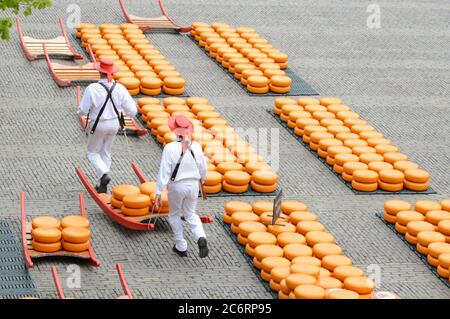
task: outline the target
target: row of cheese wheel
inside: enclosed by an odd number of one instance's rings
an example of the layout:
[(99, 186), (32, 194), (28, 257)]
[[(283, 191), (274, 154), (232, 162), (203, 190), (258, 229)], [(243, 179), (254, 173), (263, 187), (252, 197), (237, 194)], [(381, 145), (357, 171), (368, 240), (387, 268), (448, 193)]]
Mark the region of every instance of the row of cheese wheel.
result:
[(440, 202), (441, 203), (429, 200), (422, 200), (415, 203), (414, 207), (408, 202), (401, 200), (389, 200), (384, 203), (384, 219), (388, 222), (394, 224), (396, 231), (405, 236), (405, 240), (411, 244), (416, 246), (417, 251), (423, 255), (427, 256), (427, 260), (432, 266), (436, 267), (439, 275), (445, 278), (450, 278), (450, 199), (445, 199)]
[(207, 99), (200, 97), (191, 97), (186, 99), (175, 97), (163, 98), (162, 106), (159, 99), (151, 98), (144, 98), (138, 99), (138, 110), (141, 115), (142, 120), (146, 122), (148, 127), (159, 143), (164, 144), (172, 142), (177, 138), (168, 125), (169, 116), (183, 115), (190, 119), (194, 126), (193, 139), (201, 145), (208, 160), (208, 173), (204, 188), (206, 193), (213, 194), (224, 190), (231, 193), (243, 193), (248, 191), (250, 187), (256, 192), (267, 193), (275, 192), (278, 185), (278, 176), (249, 143), (241, 138), (215, 108), (209, 104)]
[(374, 298), (374, 282), (365, 276), (363, 270), (354, 266), (352, 260), (344, 255), (341, 247), (335, 244), (334, 238), (318, 220), (316, 215), (308, 211), (307, 205), (298, 201), (282, 201), (281, 206), (281, 217), (272, 226), (273, 202), (260, 201), (253, 204), (242, 202), (233, 201), (225, 204), (224, 213), (224, 222), (230, 225), (232, 232), (237, 235), (238, 242), (244, 246), (248, 255), (252, 257), (254, 266), (261, 270), (261, 276), (263, 280), (269, 282), (271, 289), (277, 292), (280, 299), (347, 299)]
[[(139, 187), (132, 185), (124, 184), (118, 185), (113, 188), (111, 199), (111, 206), (116, 209), (120, 209), (125, 216), (135, 217), (148, 215), (153, 206), (156, 196), (155, 197), (156, 187), (156, 182), (152, 181), (142, 183)], [(162, 206), (159, 213), (165, 214), (169, 212), (169, 206), (167, 192), (165, 191), (161, 194), (162, 202)]]
[(279, 98), (275, 99), (274, 111), (280, 118), (284, 122), (314, 151), (330, 165), (336, 173), (340, 174), (345, 181), (351, 184), (354, 189), (364, 192), (371, 192), (381, 189), (385, 191), (398, 192), (405, 188), (414, 191), (424, 191), (428, 189), (430, 176), (428, 172), (420, 169), (418, 164), (408, 161), (408, 156), (404, 154), (378, 131), (343, 103), (341, 99), (333, 97), (324, 97), (319, 99), (313, 98), (301, 98), (297, 100), (290, 98)]
[(210, 24), (201, 22), (193, 22), (191, 34), (195, 39), (209, 54), (213, 58), (231, 73), (246, 86), (249, 92), (257, 94), (264, 94), (270, 91), (276, 93), (283, 94), (288, 93), (291, 89), (291, 78), (286, 75), (285, 69), (288, 67), (288, 55), (273, 47), (268, 40), (264, 39), (252, 28), (243, 27), (235, 29), (224, 23), (214, 23)]
[(77, 34), (80, 38), (83, 46), (87, 49), (89, 44), (97, 59), (107, 58), (113, 60), (115, 65), (118, 66), (120, 71), (114, 74), (114, 79), (123, 84), (133, 96), (140, 93), (152, 96), (158, 95), (162, 92), (171, 95), (180, 95), (184, 93), (185, 89), (185, 81), (176, 69), (149, 41), (143, 33), (143, 31), (133, 24), (124, 24), (120, 25), (112, 24), (101, 24), (98, 28), (92, 24), (79, 24), (77, 28)]
[(35, 251), (46, 253), (54, 253), (63, 250), (73, 252), (82, 252), (88, 250), (90, 245), (90, 223), (85, 217), (76, 215), (77, 216), (68, 216), (60, 220), (56, 218), (48, 216), (41, 216), (37, 217), (32, 220), (32, 226), (31, 235), (32, 239), (31, 243), (32, 247)]

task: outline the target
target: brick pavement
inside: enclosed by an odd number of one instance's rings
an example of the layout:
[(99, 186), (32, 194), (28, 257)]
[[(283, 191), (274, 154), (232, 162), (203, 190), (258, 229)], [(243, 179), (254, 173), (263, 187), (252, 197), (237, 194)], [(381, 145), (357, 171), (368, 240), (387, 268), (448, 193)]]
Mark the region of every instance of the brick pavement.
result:
[[(272, 43), (290, 55), (290, 66), (321, 94), (339, 96), (432, 174), (432, 186), (440, 194), (428, 196), (399, 196), (413, 202), (423, 198), (438, 199), (450, 196), (449, 153), (449, 59), (448, 6), (445, 1), (410, 1), (406, 2), (377, 1), (382, 11), (381, 30), (369, 30), (366, 25), (368, 1), (353, 0), (337, 3), (322, 0), (254, 1), (244, 4), (236, 0), (218, 3), (214, 1), (166, 1), (169, 11), (181, 24), (196, 21), (222, 21), (234, 25), (253, 26)], [(333, 234), (348, 256), (362, 267), (378, 263), (382, 272), (381, 289), (397, 292), (404, 298), (450, 298), (450, 292), (397, 236), (390, 231), (374, 214), (382, 210), (383, 201), (397, 196), (356, 196), (333, 175), (265, 111), (274, 102), (272, 97), (250, 97), (187, 38), (173, 34), (148, 34), (150, 38), (185, 76), (189, 93), (208, 97), (234, 127), (253, 127), (280, 128), (281, 184), (289, 198), (304, 200)], [(14, 29), (11, 42), (0, 42), (0, 90), (1, 104), (0, 174), (2, 183), (0, 218), (10, 221), (19, 235), (19, 191), (26, 191), (29, 216), (51, 213), (60, 216), (78, 211), (78, 193), (84, 190), (74, 173), (74, 167), (81, 166), (91, 175), (92, 171), (85, 157), (86, 138), (80, 131), (74, 108), (75, 88), (59, 89), (52, 79), (43, 60), (30, 64), (22, 52)], [(170, 252), (171, 239), (167, 223), (161, 222), (153, 233), (137, 233), (126, 230), (111, 222), (89, 198), (86, 205), (93, 224), (93, 246), (103, 265), (98, 270), (82, 264), (82, 289), (66, 289), (66, 295), (81, 298), (115, 298), (121, 291), (114, 264), (121, 261), (130, 286), (137, 298), (270, 298), (218, 222), (206, 226), (212, 250), (210, 259), (200, 260), (193, 249), (189, 259), (178, 259)], [(151, 138), (131, 139), (133, 154), (128, 154), (123, 136), (118, 138), (114, 146), (113, 184), (121, 182), (138, 183), (128, 162), (135, 158), (149, 177), (155, 177), (161, 150)], [(57, 1), (51, 10), (36, 13), (23, 20), (26, 35), (45, 38), (58, 35), (55, 16), (67, 17), (66, 8), (72, 1)], [(82, 19), (89, 22), (124, 22), (118, 3), (106, 0), (92, 1), (80, 0)], [(30, 272), (42, 297), (55, 298), (56, 294), (51, 278), (50, 265), (57, 265), (62, 278), (68, 278), (64, 267), (69, 263), (61, 260), (42, 260)], [(143, 12), (149, 16), (158, 15), (157, 9), (148, 7), (149, 1), (127, 1), (131, 12)], [(206, 213), (221, 211), (227, 198), (215, 198), (200, 204), (199, 210)], [(251, 202), (262, 198), (245, 198)]]

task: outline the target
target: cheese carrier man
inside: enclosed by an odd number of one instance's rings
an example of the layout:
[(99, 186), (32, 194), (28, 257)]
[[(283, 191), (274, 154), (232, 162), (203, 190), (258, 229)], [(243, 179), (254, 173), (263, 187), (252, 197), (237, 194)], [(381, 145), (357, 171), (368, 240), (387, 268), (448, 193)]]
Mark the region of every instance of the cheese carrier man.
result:
[(86, 127), (88, 136), (88, 159), (95, 168), (97, 172), (99, 180), (96, 186), (96, 190), (100, 193), (107, 193), (107, 186), (111, 179), (109, 174), (112, 161), (111, 156), (112, 145), (120, 127), (123, 128), (124, 124), (123, 113), (131, 117), (135, 116), (137, 112), (136, 103), (123, 85), (114, 81), (111, 76), (118, 71), (118, 67), (114, 65), (112, 60), (106, 59), (102, 59), (99, 63), (95, 63), (95, 69), (100, 72), (101, 78), (99, 81), (88, 86), (85, 91), (78, 110), (79, 114), (86, 115), (90, 121)]
[(173, 116), (169, 118), (168, 124), (173, 133), (177, 136), (177, 140), (166, 145), (163, 151), (161, 163), (157, 181), (156, 200), (156, 208), (159, 209), (162, 203), (160, 195), (166, 187), (168, 191), (169, 209), (169, 213), (168, 220), (174, 234), (175, 244), (172, 250), (182, 257), (187, 257), (187, 243), (183, 235), (182, 215), (187, 223), (199, 248), (199, 257), (204, 258), (208, 256), (208, 250), (206, 237), (200, 217), (196, 213), (196, 208), (198, 200), (200, 188), (206, 178), (207, 170), (207, 163), (200, 144), (192, 140), (192, 136), (194, 129), (193, 124), (184, 116), (179, 116)]

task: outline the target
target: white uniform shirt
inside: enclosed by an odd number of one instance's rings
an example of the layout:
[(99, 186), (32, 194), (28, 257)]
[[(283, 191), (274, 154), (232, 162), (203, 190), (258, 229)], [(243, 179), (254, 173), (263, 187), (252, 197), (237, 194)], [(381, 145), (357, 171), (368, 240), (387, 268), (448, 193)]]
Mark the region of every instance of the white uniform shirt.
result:
[[(98, 83), (93, 83), (86, 88), (78, 110), (78, 114), (87, 115), (88, 113), (91, 123), (95, 123), (98, 115), (105, 101), (107, 94), (106, 90)], [(130, 117), (134, 117), (138, 111), (135, 102), (125, 87), (121, 84), (117, 83), (112, 94), (112, 98), (120, 115), (121, 112)], [(114, 108), (110, 100), (109, 100), (101, 116), (100, 121), (115, 119), (117, 118), (117, 114), (115, 113)], [(105, 78), (99, 81), (106, 85), (108, 88), (112, 88), (113, 82), (109, 83)]]
[[(192, 156), (191, 152), (187, 149), (180, 166), (176, 178), (174, 182), (177, 182), (185, 180), (201, 180), (203, 184), (206, 177), (207, 171), (207, 163), (200, 144), (194, 141), (191, 145), (191, 150), (194, 152), (195, 160)], [(164, 148), (158, 176), (156, 194), (161, 194), (163, 190), (171, 181), (172, 174), (181, 155), (182, 149), (182, 143), (177, 141), (167, 144)]]

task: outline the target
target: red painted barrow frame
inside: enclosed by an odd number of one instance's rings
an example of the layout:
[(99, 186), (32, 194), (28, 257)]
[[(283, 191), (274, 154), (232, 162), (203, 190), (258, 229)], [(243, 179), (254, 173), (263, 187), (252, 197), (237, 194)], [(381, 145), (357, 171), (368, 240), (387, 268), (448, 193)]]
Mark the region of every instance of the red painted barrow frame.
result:
[[(159, 4), (162, 16), (153, 18), (144, 18), (135, 16), (129, 13), (127, 9), (123, 0), (119, 0), (120, 6), (127, 22), (134, 24), (137, 24), (133, 18), (137, 18), (156, 21), (169, 21), (173, 26), (173, 30), (184, 33), (185, 32), (190, 32), (193, 28), (190, 26), (183, 27), (177, 24), (169, 15), (164, 5), (163, 0), (159, 0)], [(159, 28), (154, 28), (150, 26), (139, 26), (144, 31), (155, 29)]]
[[(89, 181), (81, 168), (76, 168), (76, 172), (82, 183), (86, 188), (88, 192), (97, 204), (111, 220), (128, 229), (139, 231), (153, 231), (155, 228), (155, 223), (145, 222), (154, 218), (167, 217), (169, 214), (152, 214), (136, 217), (130, 217), (122, 214), (117, 210), (113, 209), (109, 203), (110, 195), (104, 194), (99, 194), (94, 187)], [(136, 163), (133, 162), (131, 165), (141, 183), (144, 183), (148, 181)], [(208, 216), (200, 216), (202, 223), (209, 223), (213, 222), (213, 218)]]
[[(123, 291), (123, 295), (122, 295), (117, 299), (134, 299), (123, 272), (123, 269), (120, 263), (116, 263), (116, 267), (119, 278)], [(56, 267), (52, 266), (51, 268), (53, 280), (54, 281), (58, 296), (59, 299), (66, 299), (61, 282), (59, 278), (58, 272)]]
[[(26, 44), (24, 37), (22, 25), (20, 20), (18, 16), (16, 19), (16, 23), (18, 31), (19, 39), (23, 50), (28, 60), (33, 61), (34, 61), (45, 56), (43, 54), (42, 57), (39, 55), (32, 54), (29, 50)], [(64, 38), (67, 45), (68, 49), (72, 52), (73, 56), (72, 58), (75, 60), (83, 60), (83, 55), (77, 53), (70, 43), (67, 34), (63, 20), (60, 17), (58, 20)], [(44, 41), (46, 40), (40, 39), (33, 39), (36, 40), (40, 40)], [(51, 40), (53, 39), (49, 39), (47, 40)]]
[[(84, 252), (71, 252), (63, 250), (53, 253), (48, 253), (38, 252), (34, 250), (29, 248), (27, 236), (29, 234), (31, 239), (31, 223), (27, 223), (26, 218), (25, 193), (21, 192), (20, 196), (21, 216), (21, 237), (23, 248), (26, 264), (28, 268), (32, 268), (34, 266), (33, 259), (48, 257), (72, 257), (89, 260), (91, 264), (96, 267), (100, 267), (100, 262), (96, 257), (93, 250), (92, 245), (90, 245), (88, 250)], [(85, 207), (84, 194), (80, 192), (79, 198), (80, 212), (81, 216), (86, 217), (86, 211)], [(28, 233), (28, 227), (30, 230)]]

